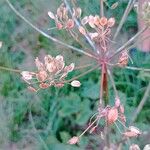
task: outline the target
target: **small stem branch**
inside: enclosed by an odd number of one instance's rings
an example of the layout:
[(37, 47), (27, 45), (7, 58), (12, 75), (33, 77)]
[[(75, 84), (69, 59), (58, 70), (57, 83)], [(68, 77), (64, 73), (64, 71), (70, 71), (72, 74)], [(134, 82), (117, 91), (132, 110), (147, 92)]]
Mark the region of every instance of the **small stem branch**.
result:
[(84, 129), (84, 133), (83, 131), (79, 136), (79, 138), (85, 134), (98, 120), (98, 118), (96, 118), (95, 121), (92, 122), (88, 127), (88, 129), (87, 127), (85, 131)]
[(116, 97), (118, 97), (119, 96), (115, 83), (113, 76), (110, 71), (111, 70), (107, 70), (108, 74), (110, 78), (110, 80), (112, 84)]
[(147, 99), (149, 98), (150, 94), (150, 82), (146, 90), (142, 100), (141, 101), (133, 116), (131, 122), (131, 124), (134, 123), (134, 122), (137, 118), (143, 107)]
[(73, 78), (69, 80), (66, 80), (65, 83), (68, 82), (70, 82), (79, 78), (86, 75), (87, 74), (93, 71), (99, 67), (99, 65), (96, 65), (96, 66), (92, 68), (81, 74), (77, 76), (76, 76)]
[(150, 69), (141, 68), (135, 67), (126, 66), (125, 69), (138, 71), (150, 72)]
[(122, 17), (116, 32), (113, 38), (114, 41), (117, 37), (126, 19), (133, 6), (136, 1), (137, 0), (129, 0), (128, 4), (124, 13)]
[(111, 59), (115, 56), (121, 52), (130, 44), (144, 32), (147, 28), (148, 27), (145, 27), (135, 35), (130, 39), (122, 46), (118, 49), (116, 51), (113, 55), (108, 58)]
[(100, 0), (100, 16), (103, 17), (104, 15), (104, 4), (103, 0)]
[(86, 52), (83, 50), (67, 44), (53, 37), (42, 31), (42, 30), (38, 28), (34, 25), (28, 20), (18, 12), (10, 2), (11, 1), (7, 0), (6, 1), (10, 8), (14, 11), (16, 15), (20, 17), (22, 19), (35, 30), (45, 37), (53, 41), (54, 42), (55, 42), (64, 46), (78, 52), (83, 54), (92, 58), (96, 58), (95, 59), (97, 58), (93, 55), (87, 52)]
[(76, 70), (83, 69), (89, 67), (94, 66), (94, 64), (85, 64), (87, 65), (78, 66), (73, 69)]
[(0, 65), (0, 70), (11, 71), (9, 72), (21, 73), (22, 71), (21, 70), (13, 69), (1, 66)]

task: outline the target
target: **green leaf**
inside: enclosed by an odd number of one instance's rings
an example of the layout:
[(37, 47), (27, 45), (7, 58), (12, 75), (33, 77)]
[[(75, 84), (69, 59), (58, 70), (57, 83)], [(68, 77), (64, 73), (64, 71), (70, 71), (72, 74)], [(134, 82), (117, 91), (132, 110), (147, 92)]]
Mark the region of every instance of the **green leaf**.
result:
[(82, 125), (81, 126), (86, 124), (90, 117), (92, 113), (92, 111), (90, 109), (90, 101), (87, 99), (86, 99), (81, 103), (80, 108), (80, 113), (77, 114), (76, 122), (78, 125)]
[(65, 116), (69, 116), (78, 112), (79, 112), (80, 108), (79, 105), (80, 107), (81, 100), (79, 96), (75, 93), (70, 93), (70, 95), (63, 98), (61, 98), (60, 103), (61, 108), (59, 112), (59, 115), (65, 117)]
[(99, 97), (99, 90), (100, 92), (99, 84), (98, 83), (94, 83), (94, 82), (90, 80), (91, 81), (87, 81), (84, 85), (83, 90), (81, 92), (81, 96), (86, 97), (84, 98), (98, 99)]

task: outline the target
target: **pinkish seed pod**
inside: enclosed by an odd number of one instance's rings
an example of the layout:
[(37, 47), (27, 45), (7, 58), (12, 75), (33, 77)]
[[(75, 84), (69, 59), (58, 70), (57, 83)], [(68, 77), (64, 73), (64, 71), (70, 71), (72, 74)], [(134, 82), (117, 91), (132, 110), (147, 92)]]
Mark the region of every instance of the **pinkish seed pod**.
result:
[(56, 23), (56, 27), (60, 30), (64, 27), (63, 26), (61, 22), (57, 21)]
[(70, 65), (65, 67), (64, 69), (65, 70), (63, 71), (68, 73), (73, 71), (75, 66), (74, 62), (73, 64), (72, 62)]
[(81, 21), (82, 25), (86, 25), (88, 22), (88, 16), (85, 16)]
[(47, 83), (42, 83), (38, 86), (42, 89), (45, 89), (49, 87), (51, 85)]
[(33, 75), (31, 72), (26, 71), (22, 71), (21, 74), (23, 78), (23, 79), (27, 80), (31, 80)]
[(114, 107), (109, 110), (108, 109), (107, 120), (108, 125), (110, 125), (114, 123), (118, 118), (118, 112), (117, 108)]
[(96, 130), (96, 126), (92, 128), (91, 127), (90, 134), (94, 132)]
[(78, 29), (81, 34), (86, 35), (86, 31), (81, 25)]
[(69, 144), (73, 145), (78, 143), (79, 141), (79, 137), (75, 136), (71, 138), (68, 142)]
[(30, 86), (28, 86), (28, 90), (32, 92), (36, 92), (38, 91), (34, 88)]
[(120, 67), (125, 67), (128, 63), (128, 59), (129, 57), (127, 51), (123, 51), (125, 52), (122, 52), (119, 58), (118, 63)]
[(38, 81), (42, 82), (46, 80), (47, 76), (48, 76), (46, 71), (41, 71), (36, 74), (36, 79), (37, 77)]
[(139, 146), (136, 144), (132, 144), (129, 148), (129, 150), (140, 150)]
[(118, 108), (119, 107), (121, 102), (120, 101), (119, 97), (116, 97), (115, 100), (115, 106)]
[(108, 27), (113, 27), (115, 23), (115, 19), (113, 18), (109, 18), (108, 23)]
[(122, 105), (120, 105), (119, 110), (123, 115), (124, 113), (124, 106)]
[(68, 20), (66, 25), (68, 29), (72, 29), (74, 26), (74, 21), (71, 19)]
[(60, 88), (64, 86), (64, 83), (55, 83), (54, 86)]
[(126, 118), (124, 114), (120, 114), (119, 117), (120, 121), (124, 124), (126, 123)]
[(137, 127), (131, 126), (130, 125), (129, 129), (131, 132), (135, 132), (138, 136), (139, 134), (140, 136), (141, 132)]
[(55, 19), (55, 15), (50, 11), (49, 10), (48, 15), (49, 17), (54, 20)]
[(139, 135), (134, 132), (128, 131), (122, 134), (126, 137), (132, 138), (130, 137), (137, 137)]
[(77, 80), (75, 80), (71, 82), (71, 86), (76, 87), (80, 87), (81, 85), (81, 83)]
[(101, 26), (103, 26), (107, 25), (108, 21), (106, 17), (101, 17), (103, 18), (100, 18), (99, 22)]

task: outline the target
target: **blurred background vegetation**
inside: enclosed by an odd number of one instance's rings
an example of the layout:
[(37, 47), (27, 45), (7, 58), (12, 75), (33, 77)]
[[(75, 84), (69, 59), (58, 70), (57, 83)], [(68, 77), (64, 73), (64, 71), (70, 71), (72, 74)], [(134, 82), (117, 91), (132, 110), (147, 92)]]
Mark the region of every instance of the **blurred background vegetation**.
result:
[[(49, 150), (93, 150), (97, 150), (101, 142), (100, 135), (100, 129), (93, 134), (86, 134), (82, 139), (79, 146), (71, 146), (67, 145), (67, 141), (71, 136), (79, 134), (87, 125), (89, 118), (96, 112), (99, 96), (99, 71), (95, 71), (79, 79), (81, 80), (82, 86), (76, 89), (67, 85), (62, 89), (50, 88), (46, 90), (42, 90), (35, 94), (28, 91), (24, 82), (20, 79), (20, 75), (10, 72), (0, 70), (0, 149), (5, 150), (42, 150), (47, 145)], [(56, 55), (60, 54), (64, 56), (67, 63), (75, 62), (76, 66), (92, 63), (89, 59), (50, 41), (35, 31), (22, 20), (16, 16), (8, 6), (4, 0), (0, 0), (0, 41), (3, 41), (3, 46), (0, 50), (0, 66), (2, 66), (24, 70), (35, 70), (34, 59), (37, 56), (41, 58), (46, 54)], [(127, 122), (131, 121), (132, 114), (140, 102), (150, 79), (150, 74), (137, 71), (130, 71), (123, 69), (115, 69), (114, 72), (115, 81), (121, 97), (121, 101), (125, 106)], [(35, 25), (52, 35), (70, 43), (71, 45), (78, 46), (69, 36), (66, 36), (66, 32), (54, 30), (50, 32), (47, 29), (55, 25), (53, 24), (47, 15), (48, 10), (55, 12), (61, 1), (57, 0), (24, 0), (20, 1), (14, 0), (10, 0), (16, 8)], [(126, 40), (137, 32), (137, 24), (136, 11), (133, 10), (128, 17), (126, 22), (121, 32), (121, 40)], [(150, 97), (145, 104), (136, 121), (136, 126), (140, 128), (141, 130), (150, 132), (149, 126), (150, 124)], [(133, 58), (134, 66), (149, 68), (150, 66), (150, 56), (135, 49), (131, 50), (131, 57)], [(95, 14), (99, 14), (99, 1), (91, 0), (83, 0), (78, 2), (84, 11), (83, 15)], [(115, 16), (118, 23), (127, 5), (128, 0), (120, 0), (117, 8), (111, 11), (107, 6), (107, 16)], [(150, 134), (132, 141), (139, 144), (142, 147), (150, 141)], [(110, 101), (113, 105), (114, 97), (112, 87), (110, 83), (109, 88)], [(114, 132), (111, 137), (112, 141), (116, 141), (121, 136), (118, 132)], [(85, 69), (71, 73), (68, 78), (70, 78), (85, 71)], [(109, 0), (108, 3), (111, 6), (116, 0)]]

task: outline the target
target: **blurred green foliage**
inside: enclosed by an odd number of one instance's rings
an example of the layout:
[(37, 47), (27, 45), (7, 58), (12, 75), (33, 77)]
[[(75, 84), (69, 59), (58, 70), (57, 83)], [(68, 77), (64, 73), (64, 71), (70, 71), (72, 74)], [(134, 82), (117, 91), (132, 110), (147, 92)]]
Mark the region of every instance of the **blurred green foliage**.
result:
[[(10, 146), (10, 150), (12, 143), (20, 149), (24, 149), (27, 148), (33, 150), (43, 149), (43, 140), (48, 146), (49, 150), (80, 150), (87, 149), (87, 146), (94, 150), (101, 142), (99, 136), (95, 134), (91, 135), (88, 134), (83, 137), (78, 147), (76, 146), (68, 146), (67, 143), (68, 139), (74, 135), (80, 134), (87, 124), (90, 117), (96, 112), (99, 96), (99, 71), (94, 71), (91, 73), (80, 79), (82, 84), (81, 88), (76, 89), (67, 85), (64, 88), (60, 89), (51, 88), (46, 90), (42, 90), (37, 94), (27, 91), (25, 83), (20, 79), (20, 75), (10, 72), (0, 70), (0, 119), (2, 120), (0, 124), (0, 149), (5, 149)], [(43, 53), (48, 53), (53, 55), (62, 54), (67, 58), (67, 62), (84, 58), (70, 51), (65, 52), (61, 51), (63, 48), (45, 38), (34, 31), (15, 15), (6, 4), (3, 0), (0, 3), (1, 8), (0, 11), (0, 40), (3, 41), (3, 46), (0, 53), (0, 65), (12, 68), (19, 68), (23, 70), (34, 69), (34, 58), (37, 56), (43, 55)], [(150, 78), (150, 74), (137, 71), (130, 71), (123, 69), (114, 69), (114, 75), (116, 84), (120, 94), (121, 100), (125, 105), (127, 119), (130, 120), (131, 115), (139, 104)], [(23, 14), (32, 20), (37, 25), (46, 30), (54, 23), (50, 23), (46, 14), (49, 9), (55, 10), (52, 6), (58, 7), (60, 2), (50, 1), (38, 1), (24, 0), (20, 1), (12, 0), (14, 6)], [(137, 120), (137, 126), (143, 130), (149, 130), (149, 125), (150, 119), (149, 112), (150, 101), (148, 100), (140, 114)], [(149, 68), (150, 66), (150, 56), (134, 50), (131, 53), (131, 57), (133, 58), (134, 66)], [(83, 0), (85, 1), (80, 1), (81, 7), (86, 15), (99, 13), (99, 1), (91, 0)], [(118, 24), (120, 16), (122, 15), (127, 4), (127, 1), (119, 1), (118, 8), (114, 10), (107, 9), (107, 15), (116, 17)], [(136, 14), (133, 10), (127, 19), (122, 31), (127, 31), (130, 29), (137, 29)], [(54, 37), (60, 35), (64, 40), (71, 44), (74, 44), (64, 32), (59, 33), (55, 31), (51, 33)], [(110, 103), (113, 104), (114, 100), (114, 95), (111, 84), (109, 86), (109, 91)], [(114, 133), (111, 138), (114, 140), (120, 139), (118, 133)], [(68, 78), (81, 73), (83, 71), (76, 71), (75, 73), (71, 73)], [(116, 0), (109, 0), (108, 3), (111, 6)], [(147, 142), (141, 139), (142, 146)], [(30, 117), (30, 110), (32, 114), (32, 118)], [(86, 64), (88, 61), (86, 57)], [(31, 62), (27, 63), (30, 59)]]

